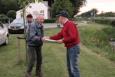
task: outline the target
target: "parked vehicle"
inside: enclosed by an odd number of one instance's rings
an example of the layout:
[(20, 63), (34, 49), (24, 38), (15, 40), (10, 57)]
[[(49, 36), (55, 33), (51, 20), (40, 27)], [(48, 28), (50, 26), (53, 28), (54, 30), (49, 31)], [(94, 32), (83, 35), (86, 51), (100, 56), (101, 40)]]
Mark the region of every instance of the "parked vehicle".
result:
[(0, 24), (0, 45), (4, 45), (2, 44), (7, 45), (8, 43), (8, 36), (9, 38), (8, 28), (1, 23)]
[(23, 18), (19, 18), (17, 19), (16, 19), (10, 24), (8, 29), (9, 31), (9, 33), (13, 34), (17, 34), (24, 33), (24, 23)]

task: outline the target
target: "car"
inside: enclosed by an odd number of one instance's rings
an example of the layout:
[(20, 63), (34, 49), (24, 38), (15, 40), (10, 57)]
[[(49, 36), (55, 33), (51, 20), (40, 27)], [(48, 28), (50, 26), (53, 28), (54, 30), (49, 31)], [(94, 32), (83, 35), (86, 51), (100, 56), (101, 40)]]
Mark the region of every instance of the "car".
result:
[(3, 25), (0, 21), (0, 45), (7, 45), (8, 43), (8, 41), (9, 35), (7, 26)]
[(14, 20), (13, 21), (9, 26), (8, 28), (9, 32), (9, 33), (14, 34), (20, 34), (24, 33), (24, 23), (23, 18), (19, 18)]

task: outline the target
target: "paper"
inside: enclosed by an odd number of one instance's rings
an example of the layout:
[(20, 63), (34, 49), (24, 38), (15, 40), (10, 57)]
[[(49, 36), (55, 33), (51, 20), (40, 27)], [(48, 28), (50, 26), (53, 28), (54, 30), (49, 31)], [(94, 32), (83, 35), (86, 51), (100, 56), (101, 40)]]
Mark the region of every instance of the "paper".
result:
[(58, 43), (56, 40), (46, 39), (44, 40), (47, 42)]

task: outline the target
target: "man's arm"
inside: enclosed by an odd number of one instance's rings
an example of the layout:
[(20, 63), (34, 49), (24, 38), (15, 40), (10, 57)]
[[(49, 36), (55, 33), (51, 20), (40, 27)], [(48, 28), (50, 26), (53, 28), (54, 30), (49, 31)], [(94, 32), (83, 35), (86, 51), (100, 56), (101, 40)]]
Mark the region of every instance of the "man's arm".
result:
[(60, 32), (59, 33), (55, 35), (50, 37), (49, 36), (45, 36), (41, 39), (44, 41), (46, 41), (46, 39), (57, 40), (55, 41), (59, 43), (63, 43), (63, 41), (61, 40), (59, 40), (63, 38), (62, 31)]
[(62, 31), (57, 34), (53, 36), (49, 37), (50, 39), (55, 40), (59, 40), (63, 38)]

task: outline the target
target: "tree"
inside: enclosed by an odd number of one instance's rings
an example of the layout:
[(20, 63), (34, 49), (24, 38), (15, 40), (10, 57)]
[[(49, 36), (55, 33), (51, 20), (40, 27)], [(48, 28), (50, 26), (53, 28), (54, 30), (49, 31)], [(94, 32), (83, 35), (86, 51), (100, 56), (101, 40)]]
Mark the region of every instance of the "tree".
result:
[(55, 0), (53, 5), (52, 8), (52, 16), (55, 17), (58, 12), (62, 10), (64, 10), (68, 11), (69, 15), (69, 17), (72, 17), (73, 13), (73, 8), (72, 3), (68, 0), (64, 1), (66, 0)]
[(0, 14), (0, 21), (3, 21), (1, 22), (6, 23), (8, 21), (8, 17), (4, 14)]
[(87, 17), (93, 17), (97, 15), (98, 10), (94, 8), (90, 10), (86, 12), (85, 12), (78, 16)]
[(12, 19), (15, 19), (16, 17), (16, 11), (12, 10), (10, 10), (9, 12), (8, 10), (7, 16)]
[(0, 13), (8, 14), (6, 13), (10, 10), (15, 10), (15, 11), (19, 9), (19, 8), (17, 0), (6, 0), (8, 1), (4, 0), (0, 0)]
[[(70, 0), (70, 2), (71, 2), (74, 9), (74, 15), (78, 13), (80, 8), (80, 6), (81, 8), (84, 4), (85, 6), (86, 0)], [(57, 1), (55, 0), (45, 0), (43, 1), (48, 1), (48, 2), (50, 6)], [(65, 0), (64, 2), (66, 2)], [(61, 0), (59, 0), (59, 1), (60, 1)]]
[(80, 6), (81, 8), (84, 4), (85, 6), (86, 0), (70, 0), (74, 8), (74, 14), (77, 14), (79, 12)]
[(106, 12), (104, 13), (98, 14), (98, 16), (103, 17), (101, 16), (106, 17), (115, 17), (115, 13), (113, 12)]

